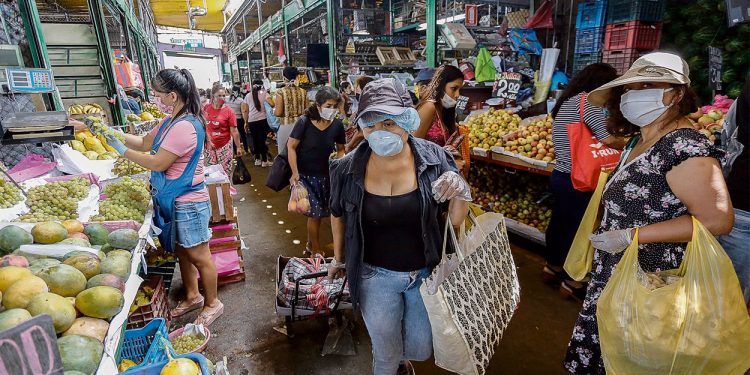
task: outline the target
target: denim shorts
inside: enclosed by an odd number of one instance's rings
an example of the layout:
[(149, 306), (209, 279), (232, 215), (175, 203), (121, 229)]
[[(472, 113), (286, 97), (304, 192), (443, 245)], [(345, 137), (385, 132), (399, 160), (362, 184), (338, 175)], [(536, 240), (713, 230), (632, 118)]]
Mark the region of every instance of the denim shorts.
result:
[(178, 245), (184, 248), (190, 248), (206, 242), (210, 240), (212, 233), (208, 226), (210, 217), (212, 212), (209, 200), (201, 202), (175, 202), (175, 209), (174, 228), (176, 236), (176, 241)]

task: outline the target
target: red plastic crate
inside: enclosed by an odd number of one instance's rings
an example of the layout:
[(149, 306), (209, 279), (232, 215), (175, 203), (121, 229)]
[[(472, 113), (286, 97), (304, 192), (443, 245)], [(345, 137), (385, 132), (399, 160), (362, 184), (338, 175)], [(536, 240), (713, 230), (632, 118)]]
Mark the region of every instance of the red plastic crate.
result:
[(662, 27), (662, 23), (647, 23), (639, 21), (629, 21), (606, 25), (604, 41), (604, 46), (606, 50), (629, 49), (650, 50), (659, 49)]
[(602, 62), (607, 63), (614, 67), (617, 71), (618, 74), (622, 74), (627, 71), (635, 60), (651, 51), (646, 50), (626, 49), (620, 49), (616, 50), (604, 50), (603, 53)]
[[(127, 329), (139, 328), (143, 327), (155, 318), (163, 318), (166, 322), (168, 328), (171, 319), (168, 302), (168, 296), (163, 281), (162, 276), (158, 275), (150, 277), (143, 284), (154, 289), (153, 295), (149, 304), (137, 308), (128, 318)], [(126, 309), (131, 306), (125, 306)]]

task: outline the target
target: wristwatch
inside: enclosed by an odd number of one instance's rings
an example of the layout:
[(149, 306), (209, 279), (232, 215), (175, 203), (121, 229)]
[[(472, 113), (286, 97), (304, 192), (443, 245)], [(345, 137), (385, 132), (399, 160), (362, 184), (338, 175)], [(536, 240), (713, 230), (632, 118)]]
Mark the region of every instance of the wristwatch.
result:
[(345, 267), (345, 262), (340, 262), (333, 258), (330, 263), (330, 266), (334, 268), (340, 269), (344, 269)]

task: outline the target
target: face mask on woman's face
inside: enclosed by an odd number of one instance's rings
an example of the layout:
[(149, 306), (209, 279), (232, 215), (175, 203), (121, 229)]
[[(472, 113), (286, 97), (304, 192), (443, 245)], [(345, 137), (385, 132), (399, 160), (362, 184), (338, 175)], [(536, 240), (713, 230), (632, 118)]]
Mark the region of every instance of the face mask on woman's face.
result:
[(671, 91), (672, 87), (667, 89), (653, 89), (633, 90), (629, 91), (622, 95), (620, 105), (620, 109), (624, 117), (633, 124), (639, 127), (643, 127), (652, 123), (667, 111), (671, 105), (664, 105), (663, 101), (664, 93)]
[(403, 150), (404, 144), (401, 136), (397, 134), (384, 130), (375, 130), (367, 138), (368, 144), (374, 153), (382, 157), (387, 157), (397, 155)]
[(319, 108), (319, 113), (321, 117), (322, 118), (326, 120), (331, 121), (334, 119), (338, 112), (338, 110), (334, 108)]
[(457, 101), (450, 96), (446, 94), (444, 94), (441, 100), (442, 107), (448, 109), (453, 108), (457, 105)]

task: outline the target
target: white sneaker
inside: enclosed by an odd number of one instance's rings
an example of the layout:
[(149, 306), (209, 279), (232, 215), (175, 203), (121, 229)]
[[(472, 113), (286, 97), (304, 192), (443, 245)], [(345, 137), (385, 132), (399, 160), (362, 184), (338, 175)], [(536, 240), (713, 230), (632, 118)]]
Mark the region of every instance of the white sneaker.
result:
[(262, 167), (270, 167), (274, 164), (272, 162), (268, 161), (262, 163)]
[(254, 163), (255, 166), (261, 166), (262, 163), (260, 159), (256, 159)]

